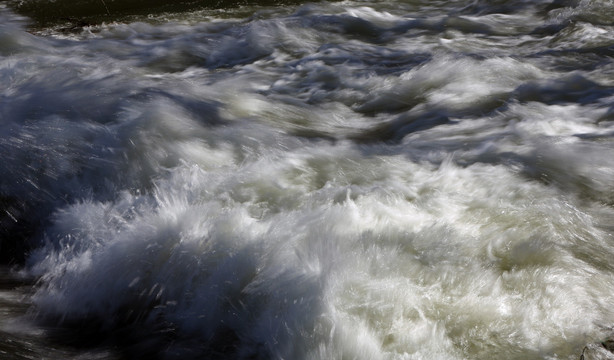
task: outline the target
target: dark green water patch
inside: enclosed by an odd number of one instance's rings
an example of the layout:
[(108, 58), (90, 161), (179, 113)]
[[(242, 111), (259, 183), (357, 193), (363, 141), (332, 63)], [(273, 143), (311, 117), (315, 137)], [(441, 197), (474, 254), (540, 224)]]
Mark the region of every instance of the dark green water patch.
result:
[(118, 20), (130, 15), (148, 15), (169, 12), (173, 13), (205, 9), (214, 9), (235, 8), (241, 6), (275, 6), (299, 4), (306, 1), (294, 0), (189, 0), (183, 1), (161, 0), (60, 0), (53, 1), (46, 0), (9, 0), (5, 2), (15, 11), (20, 14), (28, 17), (34, 21), (36, 26), (49, 26), (68, 22), (83, 26)]

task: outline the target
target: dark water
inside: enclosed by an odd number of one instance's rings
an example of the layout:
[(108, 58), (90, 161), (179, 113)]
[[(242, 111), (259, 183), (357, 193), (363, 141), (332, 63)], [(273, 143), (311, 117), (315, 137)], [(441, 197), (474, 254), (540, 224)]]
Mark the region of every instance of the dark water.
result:
[(0, 2), (0, 262), (0, 359), (579, 359), (610, 359), (613, 355), (606, 348), (614, 327), (614, 60), (614, 5), (608, 1), (502, 1), (186, 2), (24, 0)]
[[(0, 358), (5, 359), (86, 359), (109, 360), (126, 358), (121, 351), (112, 351), (113, 346), (98, 347), (94, 346), (84, 347), (77, 344), (69, 345), (66, 339), (58, 339), (59, 331), (51, 328), (43, 328), (33, 322), (27, 315), (31, 305), (29, 298), (32, 292), (33, 278), (26, 276), (22, 273), (18, 273), (4, 266), (0, 271), (0, 339)], [(70, 333), (75, 339), (79, 335)]]
[(61, 22), (72, 21), (82, 25), (118, 20), (133, 15), (145, 16), (162, 13), (172, 13), (201, 10), (205, 9), (216, 10), (235, 9), (239, 7), (297, 5), (303, 3), (299, 0), (262, 0), (258, 1), (242, 0), (190, 0), (184, 1), (150, 0), (60, 0), (52, 1), (42, 0), (10, 1), (6, 3), (20, 13), (27, 16), (41, 26), (50, 26)]

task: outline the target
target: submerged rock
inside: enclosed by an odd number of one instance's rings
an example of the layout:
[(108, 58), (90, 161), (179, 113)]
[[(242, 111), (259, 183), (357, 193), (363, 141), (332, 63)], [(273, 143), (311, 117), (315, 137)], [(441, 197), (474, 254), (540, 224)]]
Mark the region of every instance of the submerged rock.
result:
[(608, 337), (599, 343), (595, 343), (587, 345), (583, 350), (579, 360), (614, 360), (614, 333)]

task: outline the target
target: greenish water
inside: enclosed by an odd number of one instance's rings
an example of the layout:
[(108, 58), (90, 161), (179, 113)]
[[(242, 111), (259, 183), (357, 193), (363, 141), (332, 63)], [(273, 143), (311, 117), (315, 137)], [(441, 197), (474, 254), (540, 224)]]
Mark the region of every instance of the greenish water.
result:
[(103, 22), (110, 22), (128, 18), (132, 16), (148, 16), (163, 13), (173, 13), (204, 10), (227, 9), (236, 9), (242, 7), (265, 6), (278, 6), (297, 5), (302, 2), (298, 0), (261, 0), (257, 1), (243, 0), (194, 0), (180, 1), (158, 0), (60, 0), (53, 1), (41, 0), (22, 0), (14, 1), (8, 0), (7, 3), (18, 12), (27, 16), (35, 21), (38, 26), (48, 26), (59, 23), (63, 23), (68, 20), (78, 24), (97, 24)]

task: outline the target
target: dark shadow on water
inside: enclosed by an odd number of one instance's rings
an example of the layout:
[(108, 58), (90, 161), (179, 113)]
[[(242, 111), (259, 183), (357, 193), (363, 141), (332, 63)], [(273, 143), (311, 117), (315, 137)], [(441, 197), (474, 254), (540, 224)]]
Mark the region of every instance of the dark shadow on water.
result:
[(183, 1), (163, 0), (58, 0), (54, 1), (46, 0), (7, 0), (8, 5), (17, 12), (30, 18), (39, 26), (48, 26), (68, 21), (77, 24), (94, 24), (114, 21), (128, 15), (145, 15), (169, 12), (180, 12), (203, 9), (222, 9), (247, 5), (252, 6), (270, 6), (299, 4), (305, 2), (298, 0), (187, 0)]
[(230, 328), (219, 328), (210, 339), (186, 336), (179, 333), (171, 323), (161, 323), (154, 326), (140, 322), (128, 323), (105, 330), (99, 319), (91, 318), (68, 324), (63, 322), (60, 327), (46, 327), (46, 340), (58, 347), (70, 349), (78, 353), (87, 353), (93, 351), (105, 351), (114, 353), (112, 360), (194, 360), (198, 359), (209, 360), (246, 358), (253, 359), (268, 358), (264, 353), (245, 356), (239, 351), (241, 340), (240, 336)]
[(573, 73), (557, 79), (527, 83), (519, 86), (511, 96), (521, 102), (541, 102), (550, 105), (556, 104), (571, 103), (585, 105), (595, 103), (604, 98), (614, 95), (614, 89), (610, 87), (601, 85), (593, 81), (586, 78), (578, 73)]
[(429, 113), (416, 115), (412, 114), (406, 114), (399, 116), (392, 121), (384, 122), (350, 138), (359, 143), (373, 143), (377, 142), (392, 143), (396, 143), (402, 140), (407, 135), (418, 131), (425, 130), (452, 122), (446, 113), (434, 111)]

